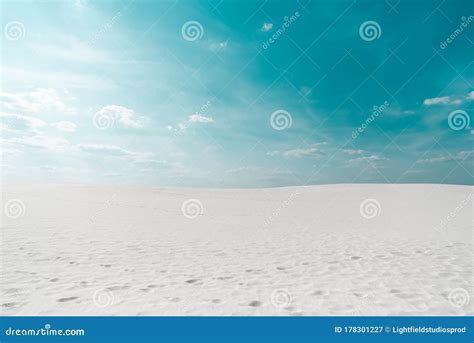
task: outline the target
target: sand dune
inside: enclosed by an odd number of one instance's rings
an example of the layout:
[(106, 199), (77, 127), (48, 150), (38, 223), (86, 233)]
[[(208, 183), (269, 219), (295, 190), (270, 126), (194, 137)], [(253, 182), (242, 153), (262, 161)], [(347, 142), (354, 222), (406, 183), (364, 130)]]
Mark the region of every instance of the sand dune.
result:
[(4, 208), (1, 229), (1, 312), (5, 315), (474, 315), (471, 292), (473, 288), (472, 187), (440, 185), (336, 185), (243, 190), (177, 189), (52, 184), (48, 185), (5, 185), (2, 191)]

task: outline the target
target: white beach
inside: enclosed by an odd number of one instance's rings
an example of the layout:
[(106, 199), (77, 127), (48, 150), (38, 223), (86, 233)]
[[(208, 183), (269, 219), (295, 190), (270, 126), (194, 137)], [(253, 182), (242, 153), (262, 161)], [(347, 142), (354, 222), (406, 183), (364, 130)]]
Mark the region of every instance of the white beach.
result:
[[(261, 189), (184, 189), (53, 184), (37, 185), (4, 185), (2, 190), (3, 206), (1, 234), (1, 310), (3, 315), (317, 315), (473, 315), (472, 291), (473, 287), (472, 187), (448, 185), (334, 185)], [(202, 205), (202, 213), (193, 218), (192, 207), (182, 210), (183, 202), (196, 198)], [(365, 199), (376, 199), (380, 206), (374, 213), (360, 207)], [(7, 207), (11, 199), (20, 199), (20, 215)]]

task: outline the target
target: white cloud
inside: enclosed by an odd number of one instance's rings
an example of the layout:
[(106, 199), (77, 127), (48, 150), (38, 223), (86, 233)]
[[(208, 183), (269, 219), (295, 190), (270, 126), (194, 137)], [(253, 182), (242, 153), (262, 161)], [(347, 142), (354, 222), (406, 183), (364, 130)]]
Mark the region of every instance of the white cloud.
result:
[(53, 137), (42, 135), (36, 135), (29, 137), (16, 137), (3, 140), (3, 143), (10, 145), (17, 145), (54, 151), (61, 151), (67, 149), (71, 147), (68, 140), (58, 137)]
[(352, 159), (349, 160), (350, 163), (369, 162), (376, 162), (384, 160), (388, 160), (386, 158), (378, 156), (379, 155), (372, 155), (368, 156), (365, 156)]
[[(195, 113), (197, 114), (190, 115), (187, 119), (186, 121), (182, 122), (177, 125), (177, 130), (181, 131), (185, 131), (187, 129), (192, 125), (195, 123), (204, 123), (206, 124), (215, 122), (213, 118), (211, 117), (202, 116), (202, 115)], [(168, 130), (173, 131), (176, 129), (168, 125), (167, 128)]]
[(429, 98), (424, 100), (423, 104), (427, 106), (435, 105), (440, 104), (449, 104), (450, 102), (450, 98), (449, 96), (445, 96), (443, 97)]
[(226, 49), (228, 45), (228, 41), (224, 41), (220, 42), (211, 43), (210, 48), (212, 51), (218, 51)]
[(474, 151), (461, 151), (453, 155), (443, 155), (430, 158), (417, 160), (416, 164), (417, 163), (431, 163), (444, 162), (458, 160), (464, 160), (468, 158), (472, 155), (474, 154)]
[(469, 157), (474, 154), (474, 151), (470, 150), (468, 151), (461, 151), (456, 154), (456, 158), (459, 159), (463, 160)]
[(72, 108), (68, 107), (63, 101), (58, 91), (52, 88), (39, 88), (32, 91), (23, 93), (18, 93), (0, 92), (0, 103), (4, 109), (15, 112), (30, 114), (36, 114), (48, 112), (55, 112), (65, 114), (71, 114), (76, 111)]
[(268, 32), (269, 31), (273, 28), (273, 24), (272, 23), (268, 23), (267, 22), (263, 23), (261, 30), (264, 32)]
[(407, 170), (402, 174), (418, 174), (423, 173), (426, 171), (419, 169), (409, 169), (411, 170)]
[(454, 98), (451, 96), (445, 96), (441, 97), (429, 98), (424, 100), (423, 104), (427, 106), (438, 105), (457, 105), (461, 104), (466, 101), (470, 101), (474, 100), (474, 91), (470, 91), (465, 97), (461, 97), (457, 96)]
[(56, 128), (61, 131), (70, 132), (75, 132), (77, 126), (75, 123), (68, 121), (61, 121), (59, 122), (58, 122), (50, 124), (51, 126)]
[(22, 115), (11, 113), (0, 112), (0, 118), (2, 118), (2, 127), (6, 129), (15, 130), (25, 130), (36, 132), (38, 128), (46, 126), (47, 124), (46, 122), (40, 119), (30, 116)]
[(95, 113), (98, 118), (102, 117), (109, 118), (116, 122), (120, 123), (123, 127), (139, 128), (143, 127), (143, 122), (136, 118), (134, 110), (122, 106), (116, 105), (108, 105), (101, 108), (100, 110)]
[(25, 66), (21, 69), (8, 66), (2, 66), (2, 77), (4, 81), (4, 84), (14, 84), (20, 80), (24, 84), (53, 84), (59, 87), (63, 85), (67, 84), (70, 89), (78, 88), (82, 89), (102, 91), (113, 89), (116, 85), (113, 81), (94, 77), (91, 75), (62, 70), (63, 71), (40, 71), (25, 69), (29, 67)]
[(282, 154), (286, 157), (294, 157), (298, 158), (305, 157), (321, 155), (323, 154), (321, 150), (317, 148), (309, 148), (305, 149), (295, 149), (286, 151)]
[(191, 123), (214, 123), (214, 119), (213, 119), (210, 117), (206, 117), (199, 114), (193, 114), (188, 117), (188, 121)]
[(293, 158), (314, 157), (324, 155), (324, 152), (318, 148), (317, 147), (317, 146), (327, 144), (324, 142), (322, 143), (316, 143), (311, 146), (312, 147), (306, 148), (302, 148), (287, 150), (285, 151), (275, 150), (267, 153), (267, 155), (272, 156), (277, 156), (279, 155), (284, 157)]
[(101, 154), (110, 156), (121, 157), (127, 157), (132, 158), (138, 160), (144, 160), (149, 159), (154, 154), (147, 152), (138, 152), (125, 149), (115, 145), (101, 144), (78, 144), (77, 146), (81, 151), (93, 154)]
[(188, 121), (191, 123), (212, 123), (214, 122), (213, 118), (204, 116), (198, 114), (194, 114), (188, 117)]
[(426, 159), (417, 160), (416, 163), (428, 163), (443, 162), (447, 161), (452, 160), (452, 158), (448, 156), (437, 156), (439, 157), (435, 157)]
[(233, 168), (226, 170), (225, 173), (230, 174), (253, 173), (256, 172), (261, 172), (262, 170), (262, 168), (261, 167), (243, 166), (244, 167)]
[(351, 155), (359, 155), (364, 153), (365, 152), (364, 150), (356, 149), (344, 149), (343, 152), (348, 154)]
[(150, 158), (142, 158), (133, 162), (134, 166), (139, 167), (144, 169), (141, 170), (147, 170), (166, 169), (171, 168), (174, 164), (164, 160), (158, 160)]

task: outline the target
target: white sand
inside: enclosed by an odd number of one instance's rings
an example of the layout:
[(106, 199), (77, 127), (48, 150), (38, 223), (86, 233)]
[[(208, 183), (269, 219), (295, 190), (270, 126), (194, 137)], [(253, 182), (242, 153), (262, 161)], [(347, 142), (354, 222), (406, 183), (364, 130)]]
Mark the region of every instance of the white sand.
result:
[[(473, 314), (472, 194), (473, 187), (438, 185), (337, 185), (250, 190), (176, 189), (74, 185), (6, 185), (2, 191), (3, 202), (19, 198), (25, 206), (23, 215), (16, 219), (3, 216), (1, 232), (1, 275), (0, 302), (3, 315), (460, 315)], [(369, 220), (360, 214), (360, 203), (367, 198), (377, 199), (381, 206), (380, 215)], [(203, 206), (203, 214), (194, 219), (186, 218), (181, 209), (183, 202), (190, 198), (199, 199)]]

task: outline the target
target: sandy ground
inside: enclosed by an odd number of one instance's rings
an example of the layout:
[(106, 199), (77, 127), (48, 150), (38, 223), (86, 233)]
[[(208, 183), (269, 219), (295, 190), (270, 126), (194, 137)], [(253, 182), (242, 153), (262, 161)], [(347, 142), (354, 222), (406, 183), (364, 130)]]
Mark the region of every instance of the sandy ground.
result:
[(440, 185), (336, 185), (250, 190), (176, 189), (78, 185), (7, 185), (2, 188), (3, 207), (1, 231), (1, 267), (0, 302), (2, 315), (473, 315), (473, 284), (472, 187)]

